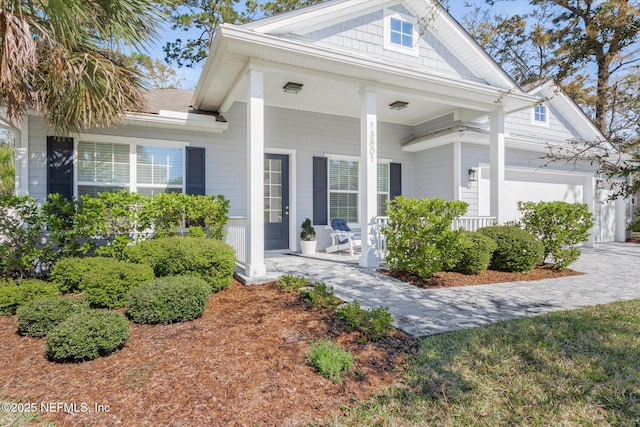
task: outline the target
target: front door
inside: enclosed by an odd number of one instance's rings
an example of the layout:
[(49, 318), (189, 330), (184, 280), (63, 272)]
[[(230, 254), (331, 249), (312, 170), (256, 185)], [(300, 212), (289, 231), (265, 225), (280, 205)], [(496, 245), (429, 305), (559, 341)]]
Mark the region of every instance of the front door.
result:
[(264, 167), (264, 199), (265, 231), (265, 250), (289, 249), (289, 159), (287, 155), (269, 154), (265, 154)]

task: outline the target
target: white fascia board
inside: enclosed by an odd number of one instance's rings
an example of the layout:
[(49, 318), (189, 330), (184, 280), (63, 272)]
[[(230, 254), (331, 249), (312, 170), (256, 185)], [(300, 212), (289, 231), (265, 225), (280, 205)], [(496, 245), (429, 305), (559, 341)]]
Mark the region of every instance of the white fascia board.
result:
[(566, 93), (564, 90), (559, 87), (552, 81), (545, 81), (528, 92), (529, 94), (534, 95), (540, 94), (571, 123), (576, 131), (580, 133), (580, 137), (585, 141), (592, 142), (600, 141), (604, 143), (606, 139), (590, 118), (586, 114)]
[(221, 133), (229, 129), (228, 122), (217, 122), (214, 116), (190, 113), (161, 110), (160, 114), (132, 113), (128, 113), (124, 121), (125, 124), (159, 128), (186, 129), (203, 132)]
[(206, 87), (212, 73), (222, 64), (227, 48), (226, 39), (223, 39), (222, 30), (226, 24), (224, 24), (218, 27), (212, 43), (209, 50), (209, 53), (204, 64), (194, 91), (192, 99), (192, 104), (194, 108), (198, 108), (201, 104), (206, 93)]
[[(486, 75), (480, 75), (478, 76), (486, 80), (488, 74), (495, 78), (487, 80), (492, 84), (501, 87), (510, 91), (521, 92), (520, 88), (516, 83), (459, 23), (447, 12), (437, 5), (435, 6), (438, 10), (436, 18), (432, 21), (433, 29), (432, 33), (446, 46), (458, 55), (463, 63), (467, 63), (470, 57), (474, 58), (484, 69)], [(458, 48), (452, 43), (457, 41), (461, 42)]]
[(242, 28), (249, 29), (260, 33), (273, 34), (285, 34), (290, 33), (297, 34), (301, 32), (307, 33), (320, 26), (334, 22), (338, 19), (343, 21), (351, 16), (359, 15), (365, 13), (369, 10), (377, 10), (388, 5), (395, 4), (400, 2), (396, 0), (339, 0), (337, 1), (329, 1), (283, 14), (255, 21), (242, 25)]
[[(450, 93), (451, 89), (463, 91), (468, 99), (473, 100), (475, 95), (482, 102), (490, 101), (488, 105), (495, 105), (498, 109), (501, 101), (506, 113), (516, 110), (529, 107), (533, 105), (537, 99), (518, 90), (512, 91), (473, 82), (459, 81), (453, 81), (445, 76), (427, 74), (420, 68), (380, 61), (361, 55), (356, 55), (351, 52), (344, 52), (331, 48), (254, 32), (237, 26), (229, 25), (224, 25), (218, 28), (216, 38), (226, 39), (229, 45), (236, 43), (245, 43), (257, 47), (256, 51), (269, 48), (279, 50), (294, 55), (299, 55), (314, 59), (322, 63), (331, 62), (350, 67), (354, 76), (362, 76), (362, 69), (374, 72), (397, 76), (405, 80), (406, 89), (416, 90), (416, 83), (425, 83), (441, 88), (443, 94)], [(207, 79), (202, 77), (196, 90), (196, 94), (203, 93)], [(206, 62), (203, 77), (214, 67), (217, 61)], [(223, 53), (218, 50), (214, 56), (221, 57)], [(378, 79), (377, 82), (385, 83)]]

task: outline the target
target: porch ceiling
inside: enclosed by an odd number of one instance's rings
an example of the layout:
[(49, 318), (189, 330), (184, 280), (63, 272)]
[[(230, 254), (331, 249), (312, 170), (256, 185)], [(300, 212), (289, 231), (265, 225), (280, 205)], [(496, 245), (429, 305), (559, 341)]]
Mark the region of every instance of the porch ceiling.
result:
[[(224, 113), (236, 102), (246, 102), (246, 75), (249, 67), (264, 70), (264, 87), (265, 105), (351, 117), (360, 117), (360, 92), (365, 88), (375, 89), (378, 94), (378, 120), (397, 124), (414, 125), (455, 110), (465, 109), (467, 117), (482, 116), (502, 105), (505, 110), (513, 110), (532, 105), (532, 98), (522, 93), (509, 93), (505, 95), (498, 89), (487, 85), (453, 80), (445, 76), (429, 75), (419, 68), (403, 67), (378, 59), (373, 61), (368, 57), (334, 50), (298, 41), (256, 33), (233, 26), (224, 26), (219, 29), (194, 95), (193, 105), (199, 109)], [(282, 88), (289, 81), (304, 84), (302, 90), (297, 94), (285, 93)], [(391, 110), (388, 105), (395, 101), (404, 101), (410, 103), (405, 110)]]

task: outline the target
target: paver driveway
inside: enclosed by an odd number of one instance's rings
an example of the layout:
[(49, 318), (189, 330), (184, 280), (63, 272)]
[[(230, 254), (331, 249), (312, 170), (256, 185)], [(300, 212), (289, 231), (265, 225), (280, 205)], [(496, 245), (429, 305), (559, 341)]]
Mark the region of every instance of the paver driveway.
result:
[(293, 255), (277, 255), (266, 257), (267, 268), (270, 273), (300, 275), (332, 286), (337, 296), (346, 301), (359, 300), (364, 308), (389, 307), (397, 327), (415, 336), (425, 336), (492, 323), (503, 320), (555, 311), (640, 298), (640, 245), (628, 243), (606, 243), (594, 248), (583, 248), (581, 258), (570, 267), (587, 274), (583, 275), (529, 282), (515, 282), (428, 290), (409, 285), (371, 270), (362, 269), (357, 266), (357, 261), (345, 256), (343, 261), (321, 256), (312, 258)]

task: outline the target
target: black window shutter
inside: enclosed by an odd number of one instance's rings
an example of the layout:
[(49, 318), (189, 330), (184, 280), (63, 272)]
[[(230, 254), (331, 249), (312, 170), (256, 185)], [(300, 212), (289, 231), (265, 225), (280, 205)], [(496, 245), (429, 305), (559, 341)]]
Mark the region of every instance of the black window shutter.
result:
[(47, 136), (47, 194), (53, 194), (57, 193), (70, 200), (73, 196), (73, 138), (69, 137), (65, 137)]
[(195, 195), (205, 195), (205, 148), (197, 147), (186, 147), (186, 194)]
[(390, 163), (390, 199), (393, 200), (398, 196), (402, 195), (402, 183), (401, 185), (402, 177), (401, 164), (397, 163)]
[(328, 225), (328, 195), (327, 190), (328, 181), (327, 177), (328, 171), (327, 164), (327, 158), (323, 157), (313, 157), (313, 221), (314, 225)]

